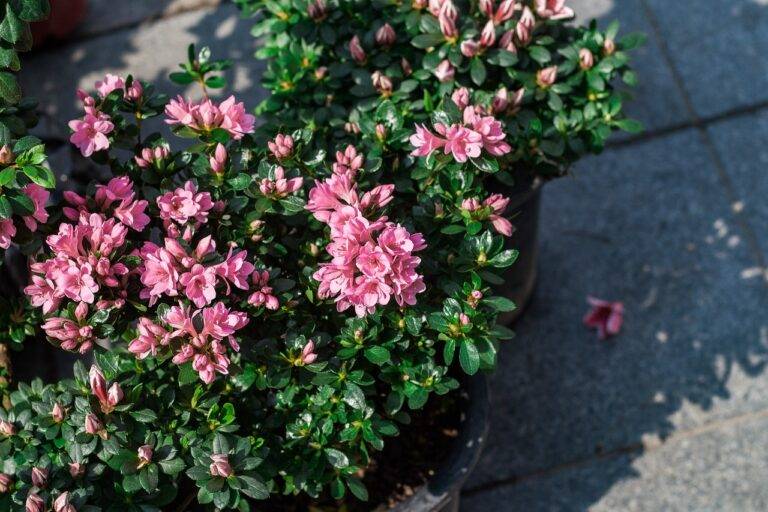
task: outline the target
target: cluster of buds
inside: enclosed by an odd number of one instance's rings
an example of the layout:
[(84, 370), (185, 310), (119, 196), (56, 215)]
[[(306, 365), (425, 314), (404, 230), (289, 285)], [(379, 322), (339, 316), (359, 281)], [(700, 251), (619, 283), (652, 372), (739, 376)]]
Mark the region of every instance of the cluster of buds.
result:
[(294, 140), (291, 135), (278, 134), (274, 140), (268, 141), (268, 147), (271, 153), (279, 160), (288, 158), (293, 154), (294, 146)]
[(519, 111), (522, 103), (525, 92), (525, 88), (521, 88), (514, 92), (510, 98), (508, 90), (504, 87), (501, 87), (494, 95), (491, 105), (492, 112), (496, 114), (505, 113), (511, 115)]
[(283, 167), (277, 166), (275, 170), (275, 179), (263, 178), (258, 186), (262, 194), (267, 197), (277, 199), (283, 198), (301, 188), (303, 181), (301, 177), (286, 179)]
[(380, 46), (385, 47), (389, 47), (393, 45), (396, 41), (396, 34), (394, 28), (388, 23), (386, 23), (376, 31), (375, 36), (375, 42)]
[(153, 148), (143, 148), (139, 154), (134, 157), (136, 164), (141, 168), (150, 168), (148, 167), (162, 168), (164, 162), (171, 152), (167, 145), (160, 145)]
[(353, 36), (348, 45), (348, 48), (353, 59), (359, 64), (365, 63), (367, 57), (365, 51), (362, 47), (360, 39), (357, 35)]
[(344, 129), (347, 133), (356, 135), (361, 133), (361, 131), (359, 125), (355, 122), (346, 122), (344, 126)]
[(115, 382), (107, 390), (107, 383), (101, 370), (95, 366), (91, 366), (89, 374), (89, 382), (92, 394), (96, 397), (100, 404), (101, 410), (106, 414), (111, 413), (114, 409), (122, 400), (124, 396), (123, 392), (119, 384)]
[(324, 0), (316, 0), (310, 4), (307, 9), (308, 14), (315, 22), (319, 22), (326, 18), (328, 13), (326, 4)]
[(209, 469), (212, 476), (216, 477), (227, 478), (234, 473), (226, 454), (213, 454), (211, 457), (212, 464), (211, 462)]
[(371, 77), (374, 88), (382, 95), (386, 97), (392, 95), (393, 85), (392, 80), (381, 72), (377, 70), (372, 73)]

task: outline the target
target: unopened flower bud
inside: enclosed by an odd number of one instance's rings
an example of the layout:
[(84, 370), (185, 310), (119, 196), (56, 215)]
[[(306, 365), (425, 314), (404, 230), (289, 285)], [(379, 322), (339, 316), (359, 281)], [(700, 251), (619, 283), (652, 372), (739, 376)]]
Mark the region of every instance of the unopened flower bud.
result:
[(314, 342), (311, 340), (303, 347), (300, 360), (302, 364), (311, 364), (317, 359), (317, 355), (314, 351), (315, 346)]
[(85, 429), (86, 433), (94, 435), (100, 434), (104, 427), (103, 425), (96, 415), (90, 412), (86, 417), (85, 422)]
[(320, 66), (315, 70), (314, 74), (315, 80), (319, 81), (323, 80), (327, 74), (327, 72), (328, 68), (324, 66)]
[(492, 101), (492, 111), (495, 113), (500, 113), (506, 111), (509, 106), (508, 92), (506, 88), (502, 86), (495, 94)]
[(0, 420), (0, 435), (7, 436), (13, 436), (16, 432), (15, 426), (9, 422), (4, 420)]
[(308, 6), (307, 11), (308, 15), (316, 22), (322, 21), (327, 15), (327, 8), (324, 0), (316, 0)]
[(521, 46), (526, 46), (531, 41), (535, 24), (535, 18), (532, 12), (528, 6), (525, 6), (521, 17), (516, 26), (515, 30), (518, 41)]
[(44, 488), (47, 486), (49, 471), (45, 468), (33, 467), (31, 473), (31, 477), (33, 485), (39, 488)]
[(470, 94), (469, 90), (465, 87), (461, 87), (452, 93), (451, 98), (458, 108), (463, 111), (469, 104), (470, 100)]
[(463, 55), (468, 58), (473, 58), (479, 51), (479, 44), (475, 41), (470, 39), (463, 41), (460, 45), (460, 50)]
[(375, 128), (376, 137), (377, 137), (379, 141), (383, 141), (386, 140), (387, 134), (387, 130), (386, 126), (380, 123), (378, 123)]
[(546, 68), (545, 68), (538, 71), (536, 77), (537, 84), (542, 88), (547, 88), (553, 85), (557, 78), (558, 66), (551, 66)]
[(92, 394), (102, 403), (107, 403), (107, 393), (106, 389), (107, 385), (106, 380), (100, 369), (96, 366), (92, 365), (89, 372), (89, 382)]
[(592, 68), (594, 64), (594, 57), (592, 53), (589, 49), (585, 48), (581, 48), (579, 52), (579, 61), (581, 69), (588, 70)]
[(85, 472), (85, 466), (80, 463), (74, 462), (70, 463), (68, 468), (71, 477), (76, 479), (82, 477)]
[(361, 44), (359, 37), (355, 34), (350, 41), (348, 47), (351, 55), (354, 60), (359, 64), (365, 63), (366, 58), (366, 54)]
[(136, 102), (140, 100), (143, 94), (143, 88), (139, 80), (133, 80), (130, 87), (127, 87), (124, 94), (125, 98), (131, 101)]
[(470, 319), (469, 318), (466, 314), (462, 313), (459, 316), (459, 320), (462, 326), (463, 325), (467, 325), (470, 323)]
[(38, 495), (34, 493), (30, 493), (27, 497), (25, 504), (25, 512), (45, 512), (45, 503), (43, 499)]
[(3, 145), (0, 149), (0, 164), (7, 165), (14, 162), (14, 155), (9, 145)]
[(493, 46), (496, 40), (496, 29), (494, 24), (492, 21), (488, 21), (484, 27), (481, 33), (480, 41), (480, 45), (486, 48)]
[(442, 15), (446, 16), (455, 22), (458, 18), (458, 11), (455, 5), (452, 0), (442, 0), (442, 4), (440, 8), (439, 14), (438, 16)]
[(401, 68), (405, 76), (409, 76), (412, 72), (412, 67), (410, 63), (407, 59), (403, 57), (401, 60)]
[(0, 495), (9, 492), (13, 483), (13, 478), (9, 475), (4, 473), (0, 473)]
[(478, 5), (480, 11), (485, 15), (490, 18), (492, 17), (494, 10), (494, 0), (479, 0)]
[(606, 56), (610, 56), (611, 55), (615, 52), (616, 48), (616, 47), (615, 43), (613, 39), (606, 39), (604, 42), (603, 47), (603, 51)]
[(498, 47), (502, 49), (513, 53), (517, 53), (517, 49), (514, 44), (514, 37), (515, 33), (513, 30), (509, 30), (503, 33), (499, 40)]
[(442, 60), (435, 71), (435, 75), (440, 82), (445, 82), (449, 81), (453, 79), (455, 74), (455, 70), (448, 59)]
[(438, 19), (440, 28), (442, 33), (446, 39), (450, 40), (454, 40), (458, 35), (458, 31), (455, 24), (454, 20), (450, 17), (441, 12)]
[(506, 21), (512, 17), (516, 8), (516, 0), (502, 0), (498, 8), (493, 17), (493, 22), (498, 25)]
[(215, 149), (214, 153), (209, 159), (209, 163), (211, 167), (211, 171), (216, 175), (220, 175), (224, 173), (225, 168), (228, 155), (225, 147), (220, 143), (218, 143)]
[(386, 23), (376, 31), (375, 35), (375, 39), (376, 43), (380, 46), (386, 47), (390, 46), (395, 43), (396, 39), (396, 34), (393, 28), (389, 23)]
[(211, 456), (210, 474), (215, 477), (227, 478), (233, 474), (233, 471), (226, 454), (215, 454)]
[(70, 504), (69, 496), (69, 492), (64, 492), (57, 497), (53, 504), (53, 508), (54, 512), (77, 512), (74, 506)]
[(109, 387), (107, 398), (107, 404), (112, 407), (114, 407), (122, 401), (124, 394), (119, 384), (114, 382), (110, 388)]
[(291, 135), (278, 134), (274, 140), (268, 142), (268, 148), (277, 159), (282, 159), (290, 157), (292, 155), (294, 148), (294, 140)]
[(372, 73), (371, 77), (374, 88), (381, 94), (388, 95), (392, 93), (393, 85), (391, 79), (379, 71), (377, 70)]
[(344, 126), (344, 128), (347, 133), (354, 134), (359, 134), (360, 132), (360, 128), (358, 124), (354, 122), (346, 122)]
[(143, 445), (137, 449), (137, 454), (139, 461), (138, 467), (141, 468), (147, 465), (152, 461), (153, 453), (153, 448), (149, 445)]

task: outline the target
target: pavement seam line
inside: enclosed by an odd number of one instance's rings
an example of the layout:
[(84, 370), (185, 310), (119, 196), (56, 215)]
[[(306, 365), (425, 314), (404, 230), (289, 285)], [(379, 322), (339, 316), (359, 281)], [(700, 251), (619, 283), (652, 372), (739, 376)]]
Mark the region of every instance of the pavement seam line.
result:
[(725, 428), (742, 425), (750, 422), (768, 418), (768, 408), (763, 410), (747, 413), (707, 423), (697, 427), (677, 432), (665, 438), (655, 438), (617, 448), (588, 457), (581, 458), (547, 468), (478, 485), (462, 491), (462, 496), (472, 496), (488, 492), (501, 487), (509, 487), (528, 481), (549, 477), (567, 470), (583, 467), (595, 461), (611, 459), (624, 455), (641, 452), (643, 454), (652, 453), (664, 447), (673, 445), (684, 440), (690, 439)]

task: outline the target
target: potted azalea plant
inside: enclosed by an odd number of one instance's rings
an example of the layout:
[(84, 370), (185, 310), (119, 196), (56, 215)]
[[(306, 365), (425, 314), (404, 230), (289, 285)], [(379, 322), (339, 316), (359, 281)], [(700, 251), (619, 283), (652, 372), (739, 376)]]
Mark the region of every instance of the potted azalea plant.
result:
[[(629, 65), (629, 52), (644, 41), (641, 34), (618, 37), (619, 25), (615, 21), (602, 31), (594, 21), (586, 26), (571, 25), (575, 12), (561, 0), (414, 0), (405, 3), (380, 0), (317, 0), (306, 2), (287, 0), (236, 0), (247, 14), (262, 13), (252, 33), (265, 42), (256, 55), (268, 61), (263, 84), (271, 93), (258, 110), (270, 120), (263, 128), (268, 131), (307, 125), (316, 133), (315, 144), (328, 148), (345, 141), (361, 139), (371, 166), (381, 165), (395, 179), (423, 171), (425, 167), (409, 154), (417, 142), (416, 156), (454, 152), (456, 137), (470, 145), (461, 157), (486, 174), (488, 191), (500, 192), (511, 200), (509, 207), (517, 233), (512, 245), (526, 248), (519, 263), (506, 276), (505, 292), (520, 304), (526, 302), (533, 288), (536, 271), (536, 230), (541, 182), (565, 175), (576, 160), (589, 153), (600, 153), (612, 131), (640, 131), (641, 125), (622, 114), (626, 93), (616, 87), (618, 80), (631, 87), (638, 80)], [(472, 122), (490, 115), (500, 122), (505, 139), (490, 152), (478, 151), (478, 140), (491, 125)], [(445, 98), (450, 98), (460, 115), (445, 120)], [(472, 211), (464, 218), (468, 234), (475, 236)], [(421, 127), (418, 138), (410, 138), (415, 126)], [(426, 134), (429, 147), (420, 146)]]
[[(220, 101), (207, 96), (210, 89), (225, 86), (220, 72), (227, 64), (193, 48), (174, 81), (205, 84), (200, 100), (157, 95), (150, 83), (109, 74), (90, 91), (78, 91), (83, 115), (70, 122), (71, 141), (85, 157), (110, 167), (114, 177), (83, 192), (64, 192), (62, 203), (46, 210), (45, 201), (7, 217), (16, 226), (32, 215), (46, 236), (29, 253), (30, 280), (24, 290), (26, 306), (41, 319), (33, 324), (58, 350), (87, 355), (92, 363), (76, 362), (73, 379), (17, 384), (0, 410), (0, 509), (27, 512), (113, 510), (304, 510), (323, 507), (368, 510), (381, 506), (417, 511), (457, 509), (458, 491), (477, 457), (484, 435), (488, 399), (482, 372), (494, 368), (498, 342), (512, 336), (496, 319), (515, 305), (489, 287), (518, 257), (503, 241), (512, 228), (505, 211), (506, 199), (486, 189), (486, 166), (500, 166), (498, 153), (507, 148), (501, 123), (485, 112), (467, 119), (453, 102), (437, 98), (432, 113), (447, 126), (475, 123), (489, 127), (488, 135), (470, 148), (456, 139), (447, 153), (427, 150), (442, 144), (426, 127), (406, 133), (406, 121), (395, 108), (389, 121), (426, 156), (409, 162), (410, 173), (394, 175), (395, 161), (367, 154), (363, 135), (326, 152), (310, 129), (281, 130), (266, 140), (254, 133), (255, 119), (234, 96)], [(0, 167), (0, 176), (9, 176), (3, 193), (29, 198), (26, 158), (41, 163), (45, 153), (36, 141), (20, 138)], [(161, 134), (142, 131), (144, 120), (160, 116), (187, 145), (176, 151)], [(2, 319), (9, 328), (30, 325), (28, 315)]]

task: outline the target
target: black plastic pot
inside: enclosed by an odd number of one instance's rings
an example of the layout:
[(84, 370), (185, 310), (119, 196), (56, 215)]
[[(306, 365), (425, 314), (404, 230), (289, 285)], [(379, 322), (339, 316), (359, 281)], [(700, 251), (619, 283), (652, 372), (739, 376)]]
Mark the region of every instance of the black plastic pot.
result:
[(500, 188), (496, 190), (510, 198), (507, 211), (516, 230), (507, 242), (507, 248), (514, 248), (520, 252), (517, 261), (503, 273), (505, 283), (497, 288), (497, 293), (512, 300), (518, 306), (514, 311), (500, 315), (499, 323), (507, 325), (515, 322), (524, 312), (529, 303), (535, 289), (537, 278), (539, 246), (539, 214), (543, 181), (537, 178), (520, 183), (513, 187)]
[(467, 409), (464, 413), (461, 427), (452, 452), (433, 478), (410, 498), (390, 510), (394, 512), (459, 512), (460, 492), (462, 487), (478, 461), (487, 435), (490, 404), (488, 381), (485, 375), (479, 374), (469, 380), (466, 388), (467, 398)]

